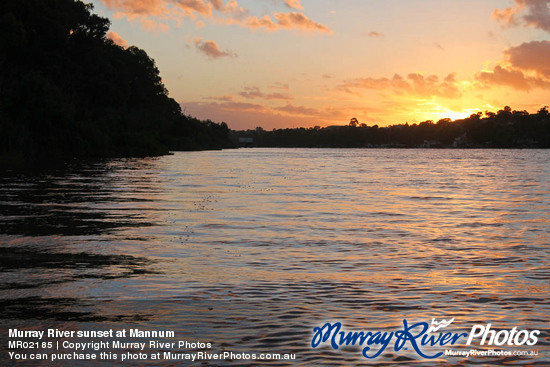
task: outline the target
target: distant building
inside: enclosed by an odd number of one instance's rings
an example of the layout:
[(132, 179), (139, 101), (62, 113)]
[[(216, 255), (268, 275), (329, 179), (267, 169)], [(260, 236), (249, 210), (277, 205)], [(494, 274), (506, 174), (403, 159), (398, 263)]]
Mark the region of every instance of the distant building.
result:
[(242, 147), (253, 147), (254, 145), (254, 138), (252, 137), (239, 137), (239, 146)]

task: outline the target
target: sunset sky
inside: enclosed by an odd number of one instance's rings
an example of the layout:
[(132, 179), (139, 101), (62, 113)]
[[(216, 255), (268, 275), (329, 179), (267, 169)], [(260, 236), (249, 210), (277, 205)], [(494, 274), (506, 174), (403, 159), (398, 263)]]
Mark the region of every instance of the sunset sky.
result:
[(145, 50), (155, 60), (171, 97), (178, 101), (186, 114), (218, 122), (225, 121), (232, 129), (327, 126), (347, 124), (353, 116), (361, 123), (383, 125), (465, 117), (477, 111), (496, 111), (509, 104), (513, 109), (535, 112), (550, 102), (550, 0), (93, 0), (95, 12), (112, 20), (110, 37), (121, 45), (135, 45)]

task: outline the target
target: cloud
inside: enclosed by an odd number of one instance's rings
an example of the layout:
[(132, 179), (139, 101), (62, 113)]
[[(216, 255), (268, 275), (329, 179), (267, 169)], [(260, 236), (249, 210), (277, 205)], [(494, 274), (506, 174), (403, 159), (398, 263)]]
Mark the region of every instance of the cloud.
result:
[[(220, 1), (190, 0), (100, 0), (111, 10), (117, 12), (119, 16), (126, 17), (130, 19), (148, 16), (162, 16), (167, 17), (172, 14), (179, 15), (194, 16), (198, 14), (205, 16), (211, 15), (212, 9), (219, 5)], [(178, 14), (180, 12), (183, 14)]]
[[(168, 24), (159, 22), (146, 16), (133, 16), (128, 18), (131, 20), (135, 19), (139, 21), (146, 30), (151, 31), (166, 32), (170, 29), (169, 28)], [(115, 17), (119, 17), (122, 15), (115, 15)]]
[(496, 20), (507, 26), (512, 25), (517, 25), (517, 21), (516, 16), (520, 11), (522, 9), (518, 6), (519, 7), (512, 7), (503, 9), (505, 10), (500, 11), (499, 9), (495, 9), (491, 14), (491, 18)]
[(291, 12), (289, 13), (274, 13), (274, 17), (276, 18), (278, 24), (281, 28), (290, 29), (297, 28), (303, 31), (317, 31), (321, 32), (332, 33), (332, 31), (327, 27), (319, 23), (313, 21), (306, 17), (304, 14), (296, 12)]
[(292, 9), (304, 10), (303, 6), (300, 4), (300, 0), (283, 0), (286, 6)]
[(312, 108), (301, 106), (295, 106), (287, 103), (285, 106), (280, 107), (276, 107), (275, 110), (290, 114), (296, 115), (311, 116), (319, 116), (322, 114), (319, 110)]
[(546, 89), (550, 89), (550, 41), (534, 41), (521, 44), (520, 46), (511, 47), (504, 51), (505, 60), (489, 71), (482, 71), (476, 75), (476, 80), (480, 81), (483, 85), (489, 87), (495, 85), (506, 86), (523, 91), (529, 91), (537, 88)]
[(197, 49), (204, 54), (210, 58), (215, 59), (226, 57), (236, 57), (236, 54), (226, 51), (221, 51), (218, 46), (216, 42), (211, 40), (203, 41), (199, 39), (193, 41)]
[(405, 93), (424, 97), (437, 96), (448, 98), (459, 98), (461, 95), (454, 73), (449, 74), (442, 81), (435, 75), (425, 75), (417, 73), (409, 73), (406, 78), (396, 73), (392, 78), (374, 78), (370, 77), (364, 78), (360, 78), (347, 81), (338, 87), (352, 94), (354, 89), (390, 89), (400, 93)]
[(202, 15), (210, 15), (211, 13), (212, 7), (203, 0), (177, 0), (172, 2), (178, 6), (185, 11), (198, 13)]
[[(316, 32), (333, 33), (328, 27), (312, 20), (302, 13), (298, 12), (280, 13), (275, 12), (271, 15), (265, 15), (261, 17), (250, 15), (250, 10), (241, 7), (236, 0), (231, 0), (224, 4), (223, 0), (101, 0), (105, 6), (115, 13), (114, 18), (125, 18), (131, 21), (136, 20), (142, 23), (147, 30), (166, 30), (168, 26), (166, 23), (159, 24), (159, 20), (165, 21), (169, 20), (174, 21), (180, 26), (183, 18), (188, 17), (202, 25), (203, 20), (195, 20), (199, 17), (227, 25), (236, 24), (253, 29), (263, 28), (270, 31), (299, 29), (304, 32)], [(285, 4), (292, 9), (303, 9), (299, 0), (286, 0)]]
[(222, 109), (230, 111), (259, 111), (264, 112), (269, 110), (264, 106), (259, 104), (246, 103), (242, 102), (241, 102), (228, 102), (221, 104)]
[(123, 48), (128, 48), (128, 44), (126, 40), (121, 37), (120, 35), (113, 31), (109, 31), (106, 36), (106, 38), (112, 40), (114, 44), (115, 44)]
[(249, 15), (249, 11), (239, 6), (236, 0), (231, 0), (226, 4), (221, 0), (101, 0), (109, 9), (115, 12), (115, 18), (126, 18), (129, 20), (138, 20), (148, 29), (155, 28), (151, 26), (160, 19), (166, 20), (170, 19), (175, 21), (180, 25), (183, 17), (195, 19), (199, 16), (206, 18), (213, 18), (213, 11), (229, 15), (231, 18), (243, 20)]
[(290, 30), (295, 29), (301, 30), (303, 32), (322, 32), (332, 34), (332, 31), (327, 26), (313, 21), (303, 14), (298, 12), (282, 13), (284, 12), (278, 13), (273, 13), (274, 21), (268, 14), (260, 18), (256, 16), (249, 17), (246, 23), (247, 26), (252, 29), (257, 29), (264, 28), (270, 31), (276, 31), (282, 29)]
[(515, 6), (506, 8), (502, 10), (495, 9), (492, 14), (492, 18), (498, 21), (505, 26), (514, 26), (523, 25), (538, 28), (550, 32), (550, 2), (547, 0), (515, 0)]
[(224, 5), (223, 0), (210, 0), (211, 5), (212, 3), (213, 8), (219, 11), (223, 9)]
[(532, 42), (524, 43), (515, 47), (511, 47), (504, 52), (512, 66), (524, 70), (536, 72), (539, 75), (550, 79), (550, 41), (534, 41)]
[(227, 102), (233, 101), (234, 99), (233, 95), (224, 95), (222, 96), (218, 96), (205, 98), (207, 99), (220, 101)]
[(263, 98), (263, 94), (258, 87), (245, 87), (244, 91), (240, 92), (239, 95), (247, 99)]
[(234, 19), (240, 20), (244, 20), (245, 18), (249, 16), (250, 11), (239, 6), (239, 4), (234, 0), (230, 0), (225, 6), (224, 8), (220, 9), (223, 13), (227, 13), (231, 15)]
[(165, 0), (102, 0), (103, 3), (111, 10), (130, 15), (157, 15), (161, 14), (165, 5)]
[(294, 99), (293, 97), (288, 94), (278, 93), (272, 93), (265, 95), (265, 97), (264, 98), (268, 100), (290, 100)]
[(239, 23), (239, 24), (248, 26), (248, 27), (252, 29), (265, 28), (268, 30), (273, 31), (277, 30), (279, 28), (277, 24), (273, 21), (269, 15), (266, 15), (260, 18), (256, 16), (249, 17), (246, 23)]
[(365, 35), (369, 37), (380, 38), (386, 36), (382, 33), (374, 31), (369, 31), (371, 32), (367, 32)]
[(245, 87), (244, 90), (239, 93), (239, 95), (247, 99), (254, 99), (258, 98), (268, 100), (289, 100), (294, 99), (287, 92), (286, 94), (280, 93), (273, 93), (265, 94), (261, 91), (259, 87)]
[(500, 85), (512, 87), (517, 90), (526, 91), (536, 88), (541, 88), (545, 89), (550, 88), (550, 82), (547, 81), (541, 78), (525, 75), (521, 70), (507, 69), (499, 65), (498, 65), (491, 71), (484, 71), (476, 75), (476, 79), (487, 86)]
[(290, 88), (289, 84), (285, 84), (278, 82), (277, 82), (272, 85), (268, 86), (269, 89), (277, 89), (284, 90), (288, 92)]
[(181, 24), (182, 18), (186, 17), (194, 19), (199, 15), (204, 17), (211, 16), (213, 5), (203, 0), (101, 0), (107, 8), (114, 12), (115, 19), (125, 18), (130, 21), (137, 21), (141, 23), (146, 30), (153, 31), (166, 31), (170, 28), (167, 23), (161, 23), (171, 20)]

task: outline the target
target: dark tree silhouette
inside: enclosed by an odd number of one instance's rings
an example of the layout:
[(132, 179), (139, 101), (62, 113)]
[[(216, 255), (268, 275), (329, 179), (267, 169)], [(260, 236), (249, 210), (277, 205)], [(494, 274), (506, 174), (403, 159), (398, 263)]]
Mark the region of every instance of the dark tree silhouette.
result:
[(447, 118), (434, 122), (430, 120), (411, 125), (407, 123), (385, 127), (357, 125), (353, 118), (347, 126), (333, 126), (326, 128), (318, 128), (278, 129), (271, 131), (260, 130), (235, 132), (238, 137), (253, 137), (257, 146), (274, 147), (394, 147), (420, 147), (489, 148), (550, 148), (550, 114), (546, 106), (542, 108), (535, 114), (530, 114), (525, 111), (515, 111), (507, 106), (495, 113), (486, 111), (484, 119), (481, 112), (473, 114), (465, 119), (453, 121)]
[(135, 156), (163, 154), (174, 149), (215, 149), (232, 146), (227, 125), (202, 122), (182, 114), (179, 104), (169, 97), (154, 61), (142, 50), (133, 46), (125, 50), (106, 38), (110, 21), (92, 13), (92, 5), (73, 0), (3, 0), (0, 4), (0, 156), (5, 160), (32, 161), (42, 159), (99, 156)]

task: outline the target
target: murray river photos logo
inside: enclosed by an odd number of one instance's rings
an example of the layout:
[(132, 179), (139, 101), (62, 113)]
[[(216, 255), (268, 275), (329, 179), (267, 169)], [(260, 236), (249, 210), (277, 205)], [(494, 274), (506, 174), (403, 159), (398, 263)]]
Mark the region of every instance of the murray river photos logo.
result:
[(313, 328), (313, 335), (311, 343), (313, 349), (327, 344), (336, 350), (344, 346), (358, 346), (362, 348), (362, 356), (368, 359), (375, 359), (390, 347), (396, 352), (412, 348), (421, 358), (432, 359), (441, 357), (445, 351), (438, 351), (434, 352), (434, 348), (454, 346), (463, 342), (469, 347), (474, 342), (481, 346), (531, 346), (536, 345), (540, 330), (521, 330), (516, 327), (509, 330), (493, 330), (491, 324), (479, 324), (473, 325), (469, 332), (446, 332), (442, 330), (453, 324), (454, 318), (439, 321), (432, 319), (431, 324), (424, 322), (420, 322), (412, 324), (403, 318), (402, 328), (394, 331), (344, 331), (340, 322), (326, 323), (322, 326)]

